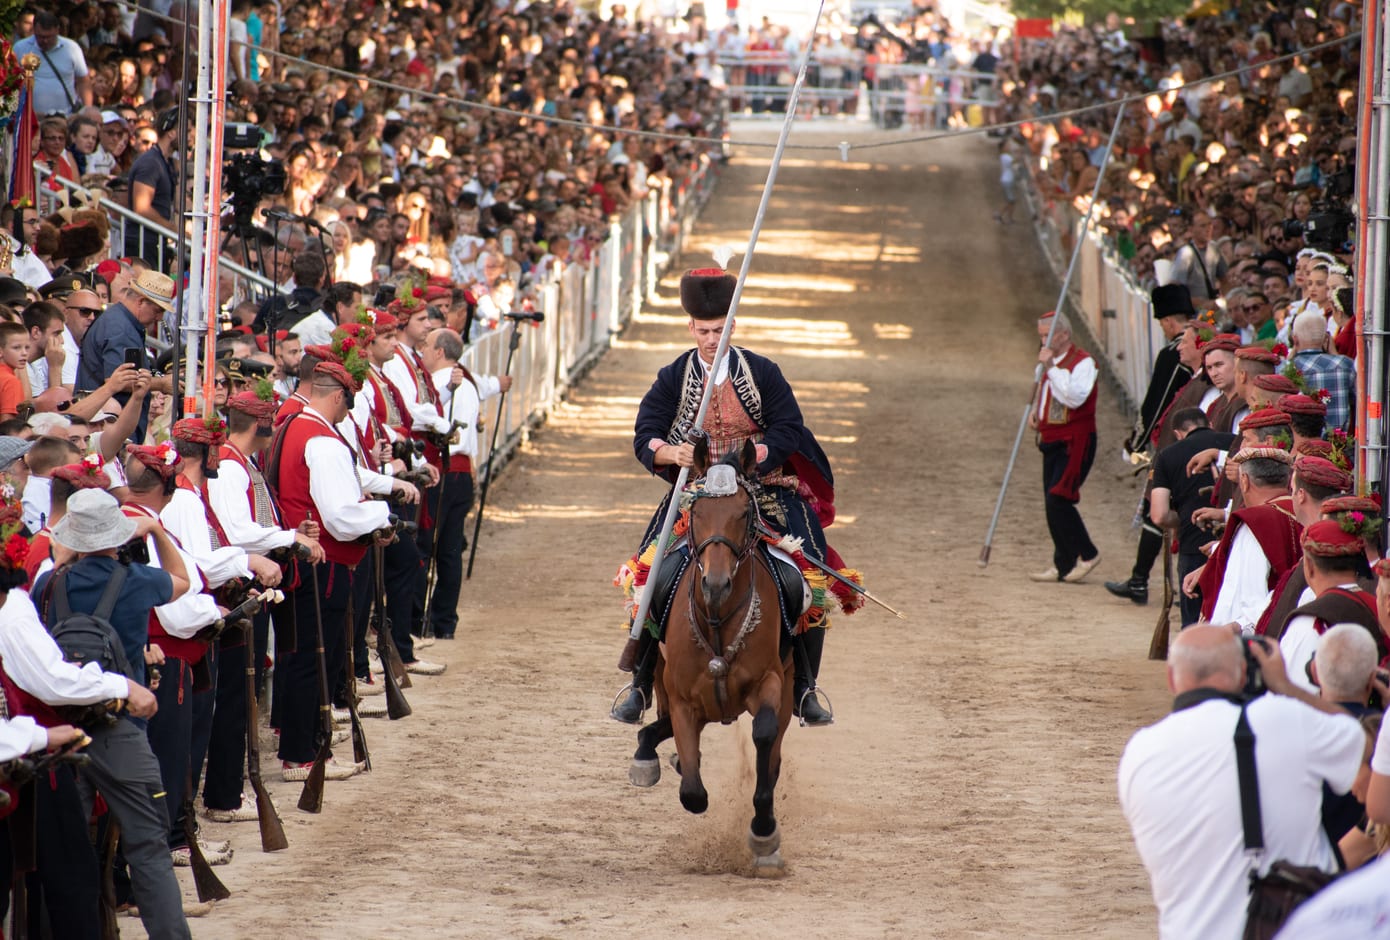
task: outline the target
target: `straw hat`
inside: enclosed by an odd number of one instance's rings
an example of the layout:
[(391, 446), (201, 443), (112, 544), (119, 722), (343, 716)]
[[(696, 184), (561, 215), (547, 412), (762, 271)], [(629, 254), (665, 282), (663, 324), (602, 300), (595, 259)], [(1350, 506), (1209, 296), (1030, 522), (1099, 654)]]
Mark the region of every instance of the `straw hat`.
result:
[(69, 497), (65, 516), (55, 526), (52, 532), (52, 540), (77, 553), (91, 553), (119, 547), (130, 540), (136, 529), (136, 521), (122, 512), (114, 497), (103, 489), (84, 489)]
[(140, 294), (166, 311), (172, 311), (175, 292), (175, 285), (173, 279), (163, 274), (153, 270), (148, 270), (139, 274), (130, 288)]

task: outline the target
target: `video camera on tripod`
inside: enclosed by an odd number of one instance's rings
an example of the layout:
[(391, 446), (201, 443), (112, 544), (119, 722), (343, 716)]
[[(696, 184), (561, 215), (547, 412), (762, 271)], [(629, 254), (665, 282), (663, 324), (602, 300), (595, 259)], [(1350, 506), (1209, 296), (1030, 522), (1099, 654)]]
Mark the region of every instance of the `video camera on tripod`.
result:
[[(255, 209), (263, 198), (285, 194), (288, 178), (282, 161), (264, 159), (255, 152), (233, 154), (223, 162), (223, 186), (229, 197), (233, 210), (233, 224), (237, 229), (249, 228)], [(261, 142), (261, 130), (254, 124), (228, 124), (224, 131), (223, 145), (226, 150), (257, 150)]]

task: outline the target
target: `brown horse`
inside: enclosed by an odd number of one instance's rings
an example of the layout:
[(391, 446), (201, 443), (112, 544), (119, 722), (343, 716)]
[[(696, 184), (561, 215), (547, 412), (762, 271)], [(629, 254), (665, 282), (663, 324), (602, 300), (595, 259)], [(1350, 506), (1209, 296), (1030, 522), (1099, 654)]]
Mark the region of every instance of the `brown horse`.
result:
[(655, 679), (658, 720), (641, 729), (629, 776), (633, 785), (653, 787), (661, 775), (656, 746), (674, 736), (682, 806), (692, 813), (704, 813), (710, 801), (700, 775), (700, 735), (706, 723), (733, 723), (744, 711), (753, 716), (752, 736), (756, 751), (756, 783), (748, 842), (758, 874), (781, 872), (780, 835), (774, 813), (774, 791), (781, 765), (781, 744), (793, 711), (793, 675), (791, 655), (782, 653), (780, 611), (777, 586), (759, 544), (757, 507), (750, 480), (757, 460), (752, 442), (711, 468), (705, 440), (696, 444), (694, 471), (704, 483), (689, 508), (688, 543), (693, 561), (676, 585)]

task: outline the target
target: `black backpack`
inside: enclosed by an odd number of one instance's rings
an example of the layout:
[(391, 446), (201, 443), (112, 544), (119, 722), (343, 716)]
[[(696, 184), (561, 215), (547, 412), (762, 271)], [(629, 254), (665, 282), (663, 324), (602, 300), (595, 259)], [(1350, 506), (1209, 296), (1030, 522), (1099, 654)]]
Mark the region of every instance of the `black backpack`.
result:
[(103, 671), (135, 678), (120, 638), (109, 619), (115, 607), (128, 573), (126, 566), (118, 564), (95, 609), (90, 613), (73, 613), (69, 603), (65, 570), (55, 573), (48, 586), (49, 603), (46, 610), (45, 624), (65, 659), (81, 667), (95, 661)]

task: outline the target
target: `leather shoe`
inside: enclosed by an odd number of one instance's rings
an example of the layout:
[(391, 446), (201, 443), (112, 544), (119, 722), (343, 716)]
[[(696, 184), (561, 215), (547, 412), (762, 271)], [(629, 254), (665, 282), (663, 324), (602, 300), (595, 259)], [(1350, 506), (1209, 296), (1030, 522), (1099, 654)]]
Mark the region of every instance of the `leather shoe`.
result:
[(611, 712), (611, 717), (621, 722), (629, 724), (640, 724), (644, 712), (646, 708), (646, 699), (640, 689), (633, 686), (622, 700), (613, 706)]
[(809, 726), (825, 726), (833, 723), (833, 715), (823, 707), (815, 693), (807, 694), (802, 697), (802, 693), (797, 693), (797, 704), (793, 713)]
[(1060, 580), (1060, 576), (1057, 567), (1053, 566), (1044, 571), (1029, 574), (1030, 580), (1037, 582), (1056, 582)]
[(1091, 559), (1087, 560), (1078, 559), (1074, 567), (1064, 576), (1062, 580), (1068, 583), (1079, 583), (1092, 571), (1098, 566), (1100, 559), (1099, 553)]
[(1148, 581), (1132, 578), (1125, 581), (1104, 582), (1105, 589), (1118, 598), (1131, 600), (1135, 604), (1144, 605), (1148, 603)]

